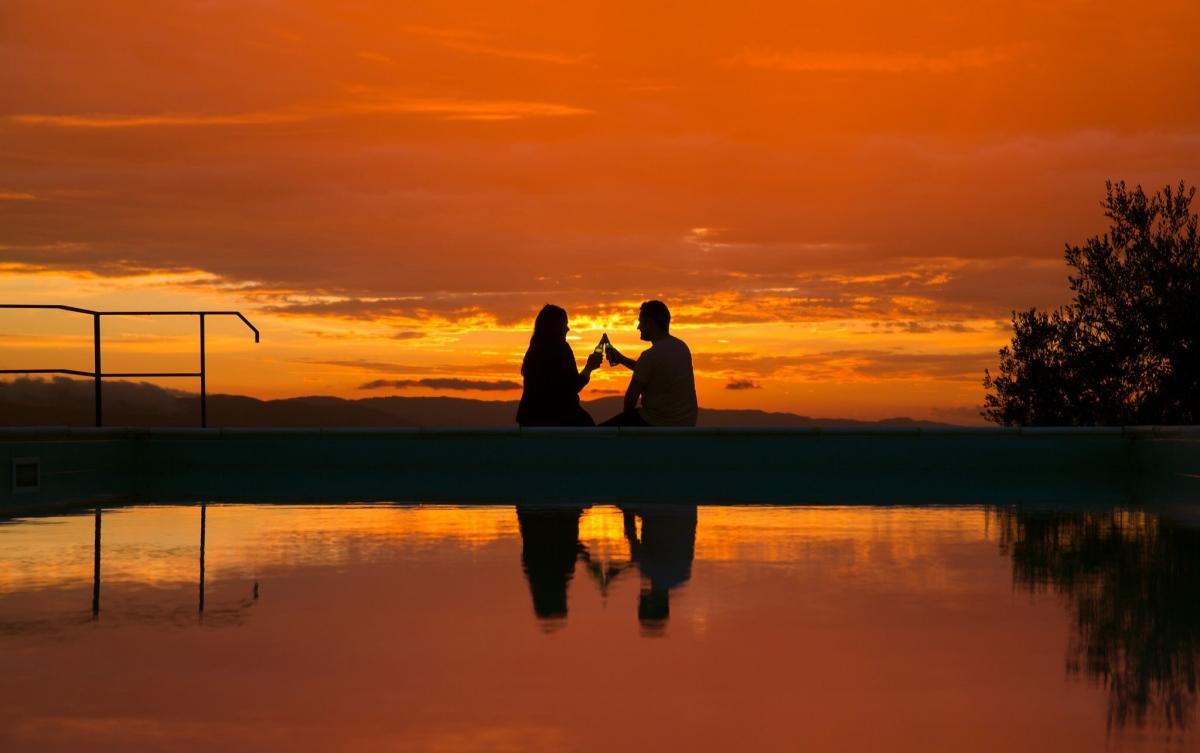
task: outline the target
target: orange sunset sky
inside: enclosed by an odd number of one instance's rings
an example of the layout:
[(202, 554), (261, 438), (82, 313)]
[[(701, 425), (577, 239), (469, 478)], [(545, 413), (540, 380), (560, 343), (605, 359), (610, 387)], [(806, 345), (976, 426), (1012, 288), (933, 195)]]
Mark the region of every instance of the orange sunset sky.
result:
[[(865, 418), (899, 416), (977, 422), (982, 373), (1008, 338), (1011, 309), (1063, 304), (1069, 297), (1061, 249), (1105, 228), (1099, 204), (1109, 177), (1152, 187), (1200, 179), (1200, 3), (1170, 0), (1149, 6), (1101, 2), (498, 2), (0, 0), (0, 301), (107, 308), (240, 308), (264, 332), (261, 345), (234, 319), (210, 324), (209, 390), (258, 396), (434, 394), (513, 400), (533, 315), (545, 301), (567, 307), (580, 360), (604, 329), (627, 354), (641, 349), (634, 328), (638, 301), (659, 296), (673, 308), (675, 332), (693, 347), (701, 405)], [(91, 368), (90, 321), (79, 315), (0, 313), (0, 367)], [(106, 321), (105, 371), (195, 369), (194, 321)], [(624, 389), (627, 370), (598, 371), (584, 399)]]

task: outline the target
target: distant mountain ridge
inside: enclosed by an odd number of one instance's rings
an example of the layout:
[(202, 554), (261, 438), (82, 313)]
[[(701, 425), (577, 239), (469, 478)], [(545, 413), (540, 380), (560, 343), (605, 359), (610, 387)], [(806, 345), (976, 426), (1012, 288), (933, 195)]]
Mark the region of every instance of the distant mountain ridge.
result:
[[(207, 399), (208, 421), (210, 427), (514, 427), (517, 401), (489, 401), (449, 397), (370, 397), (357, 399), (317, 396), (264, 400), (240, 395), (210, 394)], [(94, 426), (93, 388), (91, 381), (60, 378), (49, 380), (24, 378), (0, 383), (0, 426)], [(199, 395), (167, 389), (146, 383), (104, 382), (103, 389), (104, 424), (108, 426), (199, 426)], [(872, 421), (837, 418), (819, 418), (760, 410), (700, 408), (699, 425), (713, 427), (787, 427), (948, 426), (952, 425), (901, 417)], [(582, 403), (598, 422), (621, 411), (622, 397), (606, 397)]]

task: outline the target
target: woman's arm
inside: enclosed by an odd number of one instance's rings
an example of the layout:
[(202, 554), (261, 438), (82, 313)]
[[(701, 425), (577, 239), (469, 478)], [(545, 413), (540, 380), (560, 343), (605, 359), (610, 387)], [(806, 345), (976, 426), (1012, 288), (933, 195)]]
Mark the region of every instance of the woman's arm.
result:
[(576, 392), (581, 391), (590, 381), (591, 373), (600, 365), (602, 358), (600, 354), (593, 352), (588, 358), (584, 368), (577, 376), (577, 383)]

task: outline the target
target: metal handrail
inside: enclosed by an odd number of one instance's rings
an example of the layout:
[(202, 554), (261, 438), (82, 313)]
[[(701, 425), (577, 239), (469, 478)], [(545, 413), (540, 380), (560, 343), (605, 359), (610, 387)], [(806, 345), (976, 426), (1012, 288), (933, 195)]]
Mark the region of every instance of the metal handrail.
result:
[[(93, 316), (93, 338), (94, 370), (90, 372), (73, 369), (0, 369), (0, 374), (62, 374), (94, 378), (95, 389), (95, 419), (97, 428), (102, 426), (102, 379), (107, 378), (153, 378), (188, 377), (200, 379), (201, 427), (207, 427), (206, 384), (206, 318), (210, 316), (235, 316), (253, 331), (256, 344), (260, 341), (260, 332), (240, 311), (100, 311), (59, 304), (0, 304), (0, 309), (52, 309)], [(101, 372), (101, 318), (105, 316), (197, 316), (199, 320), (200, 352), (200, 370), (196, 372)]]

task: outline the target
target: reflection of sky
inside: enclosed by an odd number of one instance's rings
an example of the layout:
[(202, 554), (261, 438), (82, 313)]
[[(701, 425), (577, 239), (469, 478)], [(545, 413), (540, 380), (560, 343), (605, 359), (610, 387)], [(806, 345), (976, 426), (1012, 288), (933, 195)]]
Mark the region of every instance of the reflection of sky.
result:
[[(905, 577), (920, 577), (922, 584), (947, 583), (947, 568), (935, 558), (936, 547), (988, 539), (984, 512), (902, 508), (710, 508), (700, 517), (695, 559), (768, 562), (803, 567), (817, 560), (857, 579), (886, 583)], [(472, 549), (518, 535), (512, 508), (471, 508), (469, 515), (459, 508), (441, 507), (342, 506), (334, 507), (214, 505), (207, 510), (206, 572), (214, 580), (228, 574), (242, 575), (264, 568), (302, 564), (329, 565), (342, 562), (411, 556), (414, 550)], [(139, 507), (104, 511), (102, 524), (104, 580), (151, 584), (190, 582), (196, 578), (200, 507)], [(91, 580), (94, 518), (89, 514), (37, 519), (0, 528), (0, 593)], [(594, 556), (604, 560), (624, 560), (628, 555), (620, 512), (611, 506), (587, 509), (580, 520), (580, 538)]]
[[(479, 508), (470, 515), (444, 508), (342, 507), (338, 508), (229, 506), (208, 506), (206, 522), (206, 576), (217, 580), (226, 574), (244, 574), (266, 567), (312, 563), (328, 565), (341, 561), (395, 555), (414, 547), (475, 547), (517, 531), (510, 509)], [(105, 581), (128, 581), (151, 585), (195, 581), (199, 542), (200, 507), (151, 507), (109, 510), (102, 513), (103, 573)], [(94, 518), (92, 514), (33, 520), (0, 528), (0, 593), (92, 579)]]
[[(0, 611), (6, 624), (25, 627), (0, 633), (0, 747), (3, 751), (100, 749), (401, 750), (1026, 750), (1093, 751), (1106, 746), (1104, 690), (1066, 677), (1062, 666), (1069, 616), (1056, 597), (1014, 592), (1011, 563), (998, 549), (995, 521), (979, 508), (701, 508), (690, 579), (672, 592), (670, 620), (659, 638), (645, 638), (637, 623), (638, 577), (630, 572), (611, 581), (605, 598), (581, 566), (568, 586), (568, 617), (559, 631), (539, 631), (521, 566), (521, 544), (513, 508), (246, 506), (208, 507), (206, 554), (208, 602), (203, 622), (195, 615), (199, 507), (128, 508), (104, 513), (102, 614), (90, 622), (92, 516), (49, 518), (0, 526)], [(584, 511), (579, 538), (593, 558), (619, 563), (629, 558), (619, 509), (599, 506)], [(1195, 739), (1150, 730), (1121, 732), (1118, 742), (1137, 750)], [(261, 597), (251, 602), (252, 583), (261, 584)]]

